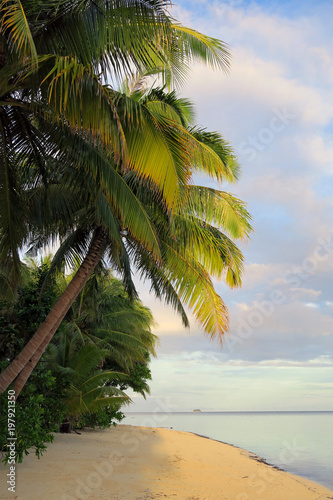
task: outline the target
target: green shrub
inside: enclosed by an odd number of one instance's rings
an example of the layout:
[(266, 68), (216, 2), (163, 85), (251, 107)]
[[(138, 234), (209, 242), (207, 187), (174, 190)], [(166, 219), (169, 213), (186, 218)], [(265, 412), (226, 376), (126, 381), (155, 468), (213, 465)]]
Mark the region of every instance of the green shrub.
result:
[(115, 426), (126, 416), (118, 409), (109, 407), (101, 410), (97, 412), (91, 413), (86, 414), (81, 417), (77, 424), (77, 428), (87, 427), (91, 427), (93, 429), (97, 427), (104, 429), (112, 427), (110, 426)]
[[(29, 449), (34, 448), (36, 456), (39, 458), (46, 449), (46, 444), (52, 442), (54, 438), (54, 432), (59, 431), (59, 427), (64, 417), (66, 409), (61, 399), (61, 392), (55, 378), (51, 373), (40, 366), (30, 377), (29, 382), (24, 388), (16, 403), (16, 411), (15, 415), (16, 427), (16, 452), (15, 461), (20, 463), (25, 455), (29, 455)], [(4, 462), (7, 463), (9, 458), (9, 451), (7, 448), (7, 439), (8, 435), (7, 426), (7, 416), (8, 398), (6, 393), (0, 395), (0, 447)]]

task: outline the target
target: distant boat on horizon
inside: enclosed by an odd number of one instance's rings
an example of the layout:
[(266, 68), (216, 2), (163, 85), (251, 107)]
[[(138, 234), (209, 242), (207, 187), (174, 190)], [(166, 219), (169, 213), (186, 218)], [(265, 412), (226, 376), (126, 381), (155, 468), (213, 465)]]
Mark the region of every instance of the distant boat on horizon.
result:
[(201, 412), (201, 410), (199, 409), (194, 409), (193, 412)]

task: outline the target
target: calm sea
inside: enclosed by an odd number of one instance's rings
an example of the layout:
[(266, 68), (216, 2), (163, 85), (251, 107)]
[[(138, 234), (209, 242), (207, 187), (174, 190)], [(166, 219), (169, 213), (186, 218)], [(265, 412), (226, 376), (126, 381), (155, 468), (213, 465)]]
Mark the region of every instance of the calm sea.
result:
[(128, 413), (123, 422), (125, 424), (152, 427), (171, 427), (176, 430), (192, 432), (246, 449), (258, 455), (271, 464), (278, 466), (289, 472), (314, 481), (333, 490), (333, 412), (203, 412), (199, 413), (187, 412), (162, 414), (162, 413)]

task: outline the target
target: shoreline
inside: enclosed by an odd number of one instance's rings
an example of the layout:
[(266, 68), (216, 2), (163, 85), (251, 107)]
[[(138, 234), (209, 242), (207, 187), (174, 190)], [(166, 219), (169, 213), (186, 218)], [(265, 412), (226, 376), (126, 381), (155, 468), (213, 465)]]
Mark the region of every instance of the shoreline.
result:
[[(328, 490), (329, 492), (333, 492), (330, 487), (323, 484), (319, 483), (313, 479), (302, 476), (289, 471), (268, 461), (259, 455), (257, 453), (241, 447), (240, 446), (203, 435), (190, 431), (176, 431), (179, 432), (188, 433), (206, 439), (228, 446), (235, 448), (243, 452), (247, 453), (249, 458), (277, 470), (293, 476), (298, 477), (302, 480), (312, 482), (317, 485)], [(157, 427), (159, 428), (169, 430), (175, 430), (171, 427)], [(331, 498), (333, 499), (333, 494)]]
[[(57, 434), (40, 461), (31, 453), (21, 464), (17, 464), (17, 486), (15, 494), (7, 491), (2, 480), (0, 497), (5, 500), (75, 500), (146, 500), (151, 499), (198, 500), (333, 500), (333, 491), (316, 483), (281, 470), (266, 462), (259, 456), (241, 448), (190, 432), (126, 425), (121, 425), (107, 430), (84, 430), (81, 435), (73, 434)], [(9, 468), (1, 464), (1, 474), (4, 478)]]
[[(266, 436), (254, 425), (254, 437), (248, 426), (244, 426), (248, 432), (241, 432), (239, 437), (232, 425), (231, 432), (227, 429), (223, 434), (213, 423), (211, 427), (206, 417), (197, 426), (196, 419), (190, 420), (182, 418), (185, 414), (193, 415), (193, 411), (180, 411), (167, 413), (170, 417), (161, 428), (170, 429), (176, 429), (232, 446), (249, 451), (253, 456), (278, 469), (314, 482), (328, 489), (333, 491), (332, 470), (332, 449), (330, 435), (326, 441), (322, 432), (316, 443), (311, 433), (308, 442), (308, 434), (299, 433), (295, 427), (292, 432), (280, 433), (285, 430), (277, 427), (279, 440), (275, 437), (271, 444), (269, 435)], [(242, 413), (247, 414), (266, 414), (270, 415), (277, 414), (327, 414), (333, 416), (333, 410), (309, 411), (229, 411), (204, 411), (200, 412), (205, 416), (210, 414), (225, 415), (230, 413), (238, 416)], [(158, 419), (155, 423), (153, 418), (163, 412), (146, 412), (127, 412), (125, 422), (134, 425), (152, 426), (160, 424)], [(326, 430), (330, 429), (325, 422)], [(176, 418), (171, 417), (176, 414)], [(179, 414), (181, 418), (177, 419)]]
[[(250, 458), (273, 468), (277, 470), (291, 474), (287, 470), (268, 462), (263, 458), (256, 453), (228, 442), (223, 441), (193, 432), (189, 431), (178, 431), (180, 432), (189, 433), (202, 438), (211, 440), (225, 445), (233, 447), (249, 454), (249, 458)], [(304, 479), (308, 479), (301, 476), (298, 476)], [(318, 484), (320, 483), (315, 483)], [(319, 485), (322, 486), (324, 485)]]

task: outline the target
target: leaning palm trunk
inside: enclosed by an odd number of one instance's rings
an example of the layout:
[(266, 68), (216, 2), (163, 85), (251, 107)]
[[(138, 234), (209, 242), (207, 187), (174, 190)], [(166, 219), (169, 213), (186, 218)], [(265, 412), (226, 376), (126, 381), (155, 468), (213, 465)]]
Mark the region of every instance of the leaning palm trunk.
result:
[(69, 309), (92, 274), (96, 266), (101, 259), (105, 238), (102, 228), (97, 228), (91, 243), (88, 253), (74, 277), (62, 295), (58, 300), (44, 321), (30, 340), (21, 352), (4, 371), (0, 376), (0, 391), (4, 392), (8, 387), (19, 375), (23, 370), (22, 377), (18, 378), (16, 387), (18, 391), (17, 397), (50, 341), (57, 330)]
[(37, 364), (43, 353), (53, 337), (59, 325), (55, 325), (49, 332), (31, 358), (26, 364), (22, 370), (18, 375), (14, 381), (13, 387), (15, 391), (15, 397), (17, 398), (31, 374), (33, 370)]

